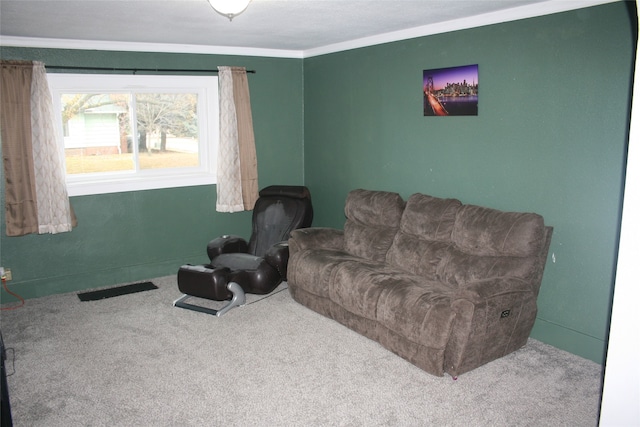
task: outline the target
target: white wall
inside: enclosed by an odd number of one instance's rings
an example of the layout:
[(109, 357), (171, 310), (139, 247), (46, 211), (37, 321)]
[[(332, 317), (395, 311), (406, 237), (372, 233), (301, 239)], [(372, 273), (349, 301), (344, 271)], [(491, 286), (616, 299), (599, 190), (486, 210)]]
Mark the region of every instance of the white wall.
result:
[(609, 342), (606, 362), (603, 395), (601, 409), (600, 426), (609, 427), (640, 426), (640, 74), (638, 57), (636, 59), (628, 158), (618, 262), (615, 286)]

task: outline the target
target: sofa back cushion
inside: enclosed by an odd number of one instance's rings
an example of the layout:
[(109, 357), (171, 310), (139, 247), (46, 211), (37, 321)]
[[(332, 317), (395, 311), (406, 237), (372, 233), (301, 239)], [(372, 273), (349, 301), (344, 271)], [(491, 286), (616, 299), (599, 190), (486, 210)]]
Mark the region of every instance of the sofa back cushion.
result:
[(400, 228), (387, 254), (386, 260), (389, 264), (421, 276), (429, 280), (437, 280), (450, 286), (457, 287), (472, 282), (501, 277), (511, 277), (529, 281), (537, 276), (539, 265), (539, 255), (545, 244), (545, 228), (542, 216), (531, 213), (505, 212), (473, 205), (463, 205), (457, 199), (443, 199), (421, 194), (414, 194), (407, 201), (400, 224)]
[(533, 213), (505, 212), (493, 209), (471, 205), (465, 205), (457, 214), (452, 233), (452, 240), (459, 249), (470, 254), (485, 256), (510, 256), (523, 257), (537, 255), (543, 246), (545, 241), (544, 222), (540, 215)]
[(536, 276), (538, 265), (537, 259), (533, 257), (489, 256), (481, 256), (468, 254), (459, 250), (454, 247), (450, 247), (442, 258), (437, 268), (436, 274), (439, 281), (454, 287), (458, 287), (470, 283), (482, 281), (487, 279), (508, 277), (513, 278), (518, 278), (527, 281), (533, 280)]
[(530, 281), (535, 278), (538, 273), (540, 255), (545, 243), (545, 230), (543, 218), (539, 215), (531, 213), (507, 212), (471, 205), (465, 205), (457, 213), (451, 236), (453, 244), (437, 268), (437, 275), (440, 280), (452, 286), (460, 286), (466, 283), (501, 277), (510, 277)]
[(432, 280), (436, 279), (437, 269), (442, 260), (448, 253), (451, 243), (451, 235), (456, 219), (456, 214), (462, 205), (460, 201), (455, 199), (443, 199), (421, 194), (413, 194), (408, 200), (400, 224), (400, 228), (387, 255), (387, 263)]
[(397, 232), (404, 207), (404, 202), (398, 193), (358, 189), (350, 192), (347, 197), (345, 204), (345, 210), (346, 220), (344, 230), (344, 236), (345, 250), (352, 255), (371, 260), (383, 262), (394, 237)]

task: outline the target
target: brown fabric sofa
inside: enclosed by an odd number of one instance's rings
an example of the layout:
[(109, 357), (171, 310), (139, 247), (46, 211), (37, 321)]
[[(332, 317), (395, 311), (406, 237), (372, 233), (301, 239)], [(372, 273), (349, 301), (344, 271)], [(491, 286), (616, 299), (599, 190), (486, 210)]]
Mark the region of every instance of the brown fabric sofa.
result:
[(429, 373), (440, 376), (446, 372), (455, 377), (516, 350), (526, 344), (538, 311), (536, 303), (553, 229), (545, 226), (542, 216), (532, 213), (505, 212), (473, 205), (464, 205), (456, 199), (443, 199), (415, 193), (406, 202), (396, 193), (358, 189), (349, 193), (345, 205), (346, 222), (343, 230), (327, 228), (309, 228), (292, 231), (289, 243), (290, 254), (287, 279), (291, 295), (296, 301), (370, 338)]

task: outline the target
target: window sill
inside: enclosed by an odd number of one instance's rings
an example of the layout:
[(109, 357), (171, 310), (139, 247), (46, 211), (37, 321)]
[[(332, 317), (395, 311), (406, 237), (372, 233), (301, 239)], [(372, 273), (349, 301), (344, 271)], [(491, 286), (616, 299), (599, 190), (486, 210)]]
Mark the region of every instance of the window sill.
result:
[(216, 180), (215, 175), (204, 173), (190, 173), (192, 174), (169, 175), (165, 175), (152, 179), (145, 177), (126, 176), (114, 178), (89, 180), (85, 178), (81, 181), (74, 182), (72, 178), (67, 180), (67, 189), (69, 197), (123, 192), (182, 187), (215, 184)]

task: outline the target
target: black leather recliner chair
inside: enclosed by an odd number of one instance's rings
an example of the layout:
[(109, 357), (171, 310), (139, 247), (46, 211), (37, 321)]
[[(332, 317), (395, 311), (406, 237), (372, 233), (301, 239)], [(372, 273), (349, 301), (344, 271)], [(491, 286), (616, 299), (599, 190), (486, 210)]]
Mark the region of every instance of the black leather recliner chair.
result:
[[(220, 316), (232, 309), (245, 303), (245, 293), (267, 294), (273, 291), (286, 277), (289, 254), (288, 243), (289, 234), (293, 229), (311, 227), (313, 212), (309, 190), (303, 186), (270, 186), (261, 190), (254, 208), (252, 220), (253, 228), (249, 242), (237, 235), (225, 235), (210, 241), (206, 249), (211, 263), (203, 265), (182, 265), (177, 274), (178, 288), (184, 295), (174, 302), (174, 306)], [(196, 297), (219, 301), (230, 301), (218, 310), (185, 302), (189, 297)]]

